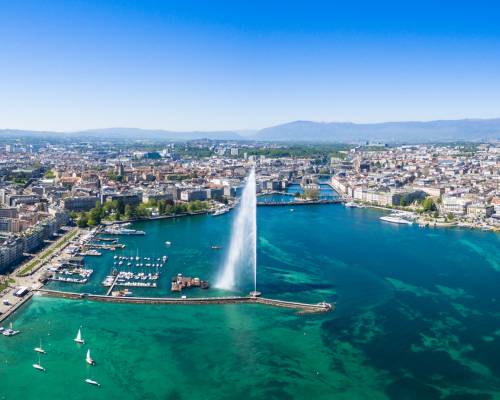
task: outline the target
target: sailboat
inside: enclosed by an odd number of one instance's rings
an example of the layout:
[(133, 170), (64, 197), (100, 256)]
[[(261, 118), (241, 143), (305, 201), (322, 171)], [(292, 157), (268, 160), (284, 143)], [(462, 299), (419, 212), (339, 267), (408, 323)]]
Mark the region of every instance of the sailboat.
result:
[(46, 351), (42, 348), (41, 339), (40, 340), (40, 345), (39, 347), (35, 347), (34, 350), (34, 351), (42, 354), (46, 354)]
[(86, 383), (100, 387), (101, 385), (96, 381), (88, 378), (86, 379), (85, 380)]
[(86, 362), (90, 365), (95, 365), (95, 361), (91, 358), (90, 354), (90, 350), (88, 350), (87, 353), (86, 358)]
[(34, 368), (41, 371), (45, 372), (46, 371), (44, 367), (41, 366), (40, 359), (40, 355), (39, 358), (38, 363), (33, 364), (33, 368)]
[(76, 343), (83, 344), (85, 343), (83, 339), (82, 338), (81, 333), (81, 329), (79, 329), (76, 337), (74, 340)]

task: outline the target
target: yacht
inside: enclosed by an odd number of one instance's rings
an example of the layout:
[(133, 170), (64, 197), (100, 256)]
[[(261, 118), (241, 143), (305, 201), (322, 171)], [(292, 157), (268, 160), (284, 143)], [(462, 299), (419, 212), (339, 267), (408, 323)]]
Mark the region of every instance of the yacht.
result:
[(90, 379), (85, 379), (85, 382), (92, 385), (100, 387), (101, 386), (97, 381)]
[(212, 215), (213, 216), (219, 216), (224, 214), (230, 211), (231, 210), (227, 207), (223, 207), (215, 211)]
[(165, 244), (168, 248), (169, 247), (171, 246), (171, 242), (170, 241), (166, 241)]
[(91, 365), (95, 365), (95, 361), (91, 358), (90, 354), (90, 350), (88, 350), (86, 356), (86, 360), (87, 364)]
[(32, 365), (33, 367), (34, 368), (41, 371), (45, 372), (46, 371), (44, 367), (40, 365), (42, 364), (40, 362), (40, 356), (38, 362), (39, 363), (36, 363)]
[(343, 205), (345, 205), (345, 207), (354, 208), (364, 208), (364, 206), (360, 204), (356, 203), (352, 201), (351, 202), (347, 202)]
[(79, 329), (76, 337), (74, 340), (76, 343), (83, 344), (85, 343), (83, 339), (82, 338), (81, 333), (81, 329)]
[(11, 321), (10, 326), (8, 329), (3, 329), (2, 331), (2, 335), (7, 336), (14, 336), (21, 332), (19, 330), (15, 330), (14, 331), (13, 326)]
[(40, 340), (40, 345), (39, 347), (35, 347), (34, 350), (34, 351), (42, 354), (46, 354), (46, 351), (42, 348), (41, 339)]
[(392, 223), (399, 224), (405, 224), (410, 225), (414, 224), (412, 222), (400, 217), (401, 216), (388, 215), (390, 216), (386, 216), (380, 217), (380, 221), (381, 220)]

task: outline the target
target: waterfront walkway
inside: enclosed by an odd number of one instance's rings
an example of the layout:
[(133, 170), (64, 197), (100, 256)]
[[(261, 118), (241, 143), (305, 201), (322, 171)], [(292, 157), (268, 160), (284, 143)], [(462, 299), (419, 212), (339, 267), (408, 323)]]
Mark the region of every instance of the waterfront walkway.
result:
[(333, 310), (334, 306), (325, 302), (314, 304), (286, 301), (259, 297), (246, 296), (224, 297), (183, 298), (153, 297), (114, 297), (110, 296), (81, 293), (68, 292), (44, 289), (38, 289), (34, 291), (47, 296), (71, 299), (85, 299), (93, 301), (120, 303), (147, 304), (191, 305), (212, 304), (261, 304), (279, 307), (295, 309), (302, 313), (312, 313), (327, 312)]

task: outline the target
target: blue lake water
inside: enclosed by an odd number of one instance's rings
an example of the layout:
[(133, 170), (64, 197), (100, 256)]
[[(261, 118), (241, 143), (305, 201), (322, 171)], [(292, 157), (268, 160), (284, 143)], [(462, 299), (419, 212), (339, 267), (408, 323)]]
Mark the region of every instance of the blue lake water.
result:
[[(500, 236), (493, 233), (460, 229), (432, 229), (395, 225), (378, 220), (382, 214), (377, 210), (345, 208), (341, 205), (297, 206), (292, 213), (288, 207), (258, 207), (258, 287), (266, 296), (308, 302), (337, 302), (336, 311), (319, 315), (297, 315), (294, 311), (256, 305), (196, 306), (155, 306), (107, 304), (37, 297), (11, 320), (22, 333), (14, 338), (0, 337), (0, 399), (105, 399), (114, 398), (139, 399), (306, 399), (495, 399), (500, 397)], [(145, 236), (120, 238), (127, 248), (115, 252), (123, 255), (170, 256), (157, 289), (132, 289), (136, 295), (170, 295), (169, 279), (179, 272), (214, 281), (225, 258), (234, 212), (219, 217), (203, 216), (138, 223), (133, 227), (147, 231)], [(101, 257), (87, 257), (86, 263), (97, 271), (87, 285), (55, 284), (49, 286), (75, 291), (102, 293), (101, 281), (110, 271), (115, 253), (107, 252)], [(48, 372), (39, 374), (30, 365), (38, 359), (32, 350), (41, 338), (49, 353), (41, 359)], [(88, 344), (81, 348), (71, 341), (80, 325)], [(189, 296), (228, 294), (215, 290), (194, 289), (185, 293)], [(98, 365), (89, 368), (83, 360), (86, 348), (91, 348)], [(251, 277), (241, 282), (235, 294), (247, 293), (252, 288)], [(103, 384), (99, 390), (82, 382), (88, 376)], [(212, 250), (211, 245), (222, 245), (222, 250)]]

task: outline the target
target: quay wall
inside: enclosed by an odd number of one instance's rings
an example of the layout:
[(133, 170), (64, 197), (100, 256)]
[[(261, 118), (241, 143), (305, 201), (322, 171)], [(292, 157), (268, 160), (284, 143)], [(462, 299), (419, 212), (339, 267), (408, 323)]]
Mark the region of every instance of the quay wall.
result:
[(7, 311), (4, 313), (0, 315), (0, 323), (7, 319), (8, 318), (25, 304), (32, 298), (33, 294), (31, 291), (30, 293), (26, 294), (22, 299)]

